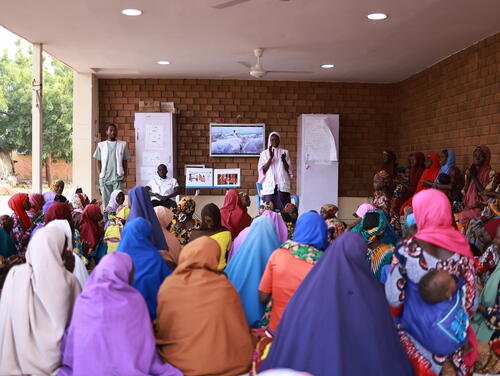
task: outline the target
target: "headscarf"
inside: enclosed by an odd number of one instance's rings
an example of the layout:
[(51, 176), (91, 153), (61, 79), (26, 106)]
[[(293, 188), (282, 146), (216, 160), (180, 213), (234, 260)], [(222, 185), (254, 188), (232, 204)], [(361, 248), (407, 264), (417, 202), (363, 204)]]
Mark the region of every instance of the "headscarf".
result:
[(225, 269), (225, 273), (230, 281), (237, 290), (241, 300), (248, 324), (253, 328), (257, 328), (264, 314), (266, 305), (259, 300), (258, 288), (263, 274), (270, 256), (280, 246), (281, 242), (277, 235), (275, 225), (271, 219), (263, 216), (254, 220), (251, 226), (248, 235), (241, 245), (238, 251), (230, 261)]
[(417, 186), (415, 193), (417, 193), (424, 189), (428, 189), (429, 188), (424, 186), (424, 180), (428, 180), (434, 182), (439, 174), (440, 168), (440, 158), (438, 154), (433, 153), (428, 155), (431, 160), (431, 166), (425, 169), (421, 176), (420, 180)]
[[(481, 150), (485, 156), (485, 161), (483, 165), (477, 168), (476, 175), (478, 180), (484, 188), (489, 180), (489, 175), (491, 168), (490, 164), (491, 158), (491, 152), (489, 148), (485, 145), (481, 145), (476, 148)], [(476, 207), (476, 203), (480, 194), (477, 189), (476, 185), (471, 181), (465, 194), (463, 201), (467, 209)]]
[(314, 212), (308, 212), (299, 216), (296, 225), (293, 237), (293, 240), (299, 244), (310, 245), (319, 250), (325, 250), (328, 245), (328, 235), (326, 223), (320, 215)]
[(414, 156), (416, 162), (415, 165), (410, 168), (409, 173), (409, 185), (413, 187), (414, 190), (416, 186), (417, 186), (425, 169), (425, 156), (423, 153), (419, 152), (415, 152), (415, 153), (410, 154), (410, 156)]
[(174, 215), (171, 209), (162, 206), (158, 206), (154, 208), (154, 209), (157, 216), (162, 229), (162, 231), (168, 246), (168, 252), (169, 258), (173, 263), (178, 264), (179, 257), (181, 250), (181, 246), (179, 241), (176, 236), (169, 231), (167, 229), (173, 219)]
[(189, 196), (184, 196), (178, 204), (178, 214), (181, 214), (190, 215), (194, 213), (196, 208), (196, 202)]
[[(447, 153), (447, 159), (444, 165), (442, 166), (441, 167), (439, 172), (438, 175), (442, 173), (445, 174), (449, 174), (451, 168), (455, 166), (456, 162), (456, 156), (455, 152), (451, 149), (444, 149)], [(437, 177), (435, 181), (437, 182)]]
[(50, 207), (51, 207), (54, 202), (53, 200), (51, 201), (46, 201), (43, 206), (42, 209), (43, 214), (45, 215)]
[(31, 193), (33, 194), (29, 194), (29, 201), (32, 207), (30, 210), (34, 215), (42, 210), (44, 204), (43, 195), (39, 193)]
[(65, 237), (64, 231), (58, 228), (44, 228), (37, 232), (29, 244), (26, 256), (26, 263), (12, 268), (7, 275), (0, 301), (0, 375), (50, 375), (60, 366), (61, 357), (60, 345), (65, 329), (69, 323), (74, 302), (81, 289), (79, 283), (72, 274), (65, 269), (61, 255), (64, 247)]
[(411, 227), (416, 224), (415, 218), (413, 213), (410, 213), (406, 218), (406, 225), (408, 228)]
[(391, 187), (393, 183), (393, 179), (392, 178), (385, 170), (382, 170), (375, 174), (373, 180), (382, 183), (384, 188), (389, 188)]
[[(221, 214), (218, 206), (213, 203), (209, 203), (202, 208), (201, 214), (201, 218), (202, 222), (200, 228), (193, 231), (190, 237), (190, 241), (194, 240), (199, 237), (204, 236), (211, 236), (222, 231), (228, 231), (225, 227), (222, 226), (221, 221)], [(212, 227), (209, 227), (207, 220), (208, 218), (211, 219)]]
[(133, 266), (132, 260), (129, 255), (122, 253), (113, 253), (105, 256), (97, 266), (83, 291), (76, 301), (70, 327), (65, 334), (62, 346), (63, 360), (58, 376), (83, 375), (129, 375), (146, 376), (151, 375), (182, 376), (181, 372), (169, 365), (162, 362), (156, 352), (156, 345), (146, 304), (140, 293), (129, 284), (129, 276)]
[(72, 217), (71, 212), (68, 206), (61, 202), (53, 202), (47, 210), (44, 217), (44, 223), (47, 224), (52, 221), (57, 219), (61, 219), (66, 220), (70, 223), (72, 223)]
[(231, 260), (231, 259), (238, 250), (241, 245), (246, 238), (250, 230), (250, 226), (248, 226), (240, 232), (236, 238), (232, 241), (229, 253), (228, 254), (228, 261)]
[(240, 232), (246, 227), (250, 226), (252, 220), (248, 213), (243, 209), (239, 195), (237, 190), (232, 189), (227, 191), (224, 200), (224, 206), (220, 209), (222, 225), (228, 229), (231, 233), (233, 239), (235, 239)]
[(355, 213), (357, 217), (362, 219), (366, 213), (367, 212), (370, 210), (375, 209), (375, 207), (369, 203), (362, 203), (358, 208)]
[(0, 228), (0, 256), (2, 256), (6, 259), (11, 256), (17, 254), (17, 251), (13, 240), (9, 234), (2, 228)]
[(89, 276), (86, 268), (82, 260), (77, 254), (73, 252), (73, 234), (70, 225), (67, 220), (56, 219), (52, 221), (45, 226), (46, 228), (50, 228), (54, 227), (60, 229), (64, 232), (66, 239), (66, 244), (67, 250), (71, 252), (74, 258), (75, 262), (73, 274), (80, 284), (80, 288), (84, 287)]
[(45, 202), (51, 201), (55, 201), (54, 200), (56, 196), (56, 194), (55, 192), (51, 190), (52, 191), (48, 191), (44, 193), (43, 194), (43, 198)]
[(452, 217), (451, 206), (448, 198), (443, 192), (433, 189), (418, 192), (413, 198), (413, 209), (418, 231), (415, 238), (425, 241), (454, 253), (464, 256), (472, 258), (473, 256), (468, 242), (464, 235), (457, 230), (452, 224)]
[(82, 194), (75, 194), (72, 200), (70, 201), (73, 207), (73, 212), (82, 213), (85, 208), (85, 196)]
[(118, 202), (116, 201), (117, 197), (120, 193), (123, 193), (123, 190), (119, 189), (118, 189), (116, 190), (115, 190), (111, 193), (109, 201), (107, 206), (106, 209), (107, 212), (116, 212), (116, 211), (119, 206)]
[(258, 373), (258, 376), (314, 376), (309, 373), (292, 370), (290, 369), (280, 368), (278, 369), (274, 369), (262, 372), (263, 373)]
[(202, 237), (185, 245), (181, 253), (178, 267), (163, 283), (158, 294), (158, 317), (155, 328), (158, 351), (163, 359), (181, 370), (186, 376), (197, 375), (240, 375), (249, 371), (253, 349), (252, 340), (238, 294), (226, 277), (217, 271), (220, 255), (220, 249), (216, 241), (207, 237)]
[[(82, 187), (80, 186), (75, 185), (73, 186), (72, 187), (70, 191), (69, 198), (69, 200), (72, 204), (74, 200), (77, 195), (76, 191), (80, 189), (81, 191)], [(54, 187), (55, 189), (55, 186)]]
[(124, 228), (123, 232), (117, 252), (125, 253), (131, 256), (135, 267), (135, 276), (133, 285), (143, 296), (147, 305), (152, 322), (156, 318), (157, 296), (158, 291), (162, 282), (171, 272), (170, 270), (155, 246), (149, 241), (152, 231), (151, 226), (142, 216), (134, 219), (128, 220)]
[(394, 151), (385, 149), (383, 152), (383, 154), (387, 155), (389, 159), (388, 160), (388, 161), (383, 163), (380, 169), (387, 172), (391, 178), (395, 177), (397, 173), (397, 165), (396, 158), (397, 160), (396, 154)]
[(288, 230), (286, 224), (282, 218), (280, 214), (272, 211), (267, 210), (263, 212), (261, 216), (270, 218), (274, 223), (277, 235), (280, 242), (282, 243), (288, 240)]
[(496, 217), (498, 218), (493, 218), (488, 221), (484, 226), (486, 232), (490, 235), (491, 239), (493, 239), (496, 237), (497, 227), (500, 226), (500, 217)]
[[(361, 234), (365, 240), (369, 243), (373, 241), (376, 237), (382, 234), (381, 241), (386, 244), (394, 246), (396, 245), (398, 239), (397, 235), (388, 220), (386, 215), (384, 211), (379, 209), (372, 209), (367, 212), (360, 223), (352, 229), (353, 232), (357, 232)], [(377, 226), (368, 230), (364, 229), (365, 220), (368, 213), (379, 213), (379, 221)]]
[(132, 220), (139, 217), (145, 218), (151, 224), (152, 241), (155, 247), (160, 250), (169, 250), (159, 222), (151, 202), (148, 191), (143, 186), (136, 186), (128, 192), (129, 201), (131, 209), (129, 214), (128, 221)]
[[(274, 368), (286, 367), (308, 372), (316, 376), (344, 375), (361, 376), (377, 374), (384, 375), (410, 376), (414, 374), (412, 366), (401, 345), (387, 303), (384, 293), (365, 260), (366, 256), (366, 243), (359, 234), (346, 233), (335, 241), (301, 283), (288, 304), (267, 357), (262, 366), (261, 371)], [(370, 319), (366, 320), (366, 312), (370, 312)]]
[(330, 204), (326, 204), (321, 207), (321, 210), (324, 210), (328, 216), (327, 219), (333, 218), (335, 217), (337, 212), (338, 212), (338, 208), (336, 205)]
[(8, 204), (9, 208), (16, 214), (22, 224), (24, 230), (28, 230), (31, 226), (31, 221), (24, 208), (23, 207), (24, 204), (29, 198), (28, 194), (22, 193), (16, 193), (9, 199)]
[(102, 215), (101, 210), (99, 205), (95, 204), (89, 204), (85, 208), (81, 217), (80, 228), (80, 235), (82, 240), (88, 243), (91, 249), (95, 249), (98, 243), (104, 236), (104, 232), (102, 228), (99, 223), (102, 219)]

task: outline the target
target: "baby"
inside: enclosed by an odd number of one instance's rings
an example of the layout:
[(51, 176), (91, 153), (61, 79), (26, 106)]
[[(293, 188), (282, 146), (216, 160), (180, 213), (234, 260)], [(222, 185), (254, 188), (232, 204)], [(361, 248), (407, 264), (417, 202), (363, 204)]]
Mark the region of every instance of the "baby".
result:
[(446, 271), (441, 269), (432, 269), (425, 275), (421, 279), (418, 285), (419, 292), (423, 300), (432, 304), (451, 299), (457, 288), (457, 284), (455, 278)]

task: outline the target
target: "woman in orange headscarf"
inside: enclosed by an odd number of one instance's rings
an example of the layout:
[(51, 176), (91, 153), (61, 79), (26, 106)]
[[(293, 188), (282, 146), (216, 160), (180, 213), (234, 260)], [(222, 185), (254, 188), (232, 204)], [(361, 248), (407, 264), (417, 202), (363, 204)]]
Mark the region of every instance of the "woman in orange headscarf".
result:
[(204, 236), (189, 243), (182, 250), (177, 268), (162, 284), (158, 293), (157, 319), (155, 329), (158, 351), (163, 359), (180, 370), (187, 376), (209, 375), (216, 376), (232, 376), (247, 373), (250, 367), (253, 348), (252, 338), (238, 294), (225, 275), (217, 271), (220, 254), (220, 248), (215, 240)]

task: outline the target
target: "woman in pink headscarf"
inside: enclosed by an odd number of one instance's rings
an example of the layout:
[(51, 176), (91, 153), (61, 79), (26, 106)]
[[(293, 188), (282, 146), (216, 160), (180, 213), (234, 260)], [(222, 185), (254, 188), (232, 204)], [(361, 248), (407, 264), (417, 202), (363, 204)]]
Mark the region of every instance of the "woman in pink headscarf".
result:
[[(393, 315), (398, 317), (404, 324), (406, 316), (412, 309), (405, 310), (402, 306), (414, 307), (410, 304), (417, 304), (414, 292), (414, 288), (427, 273), (433, 270), (444, 270), (464, 284), (460, 289), (464, 292), (464, 310), (470, 317), (475, 309), (474, 302), (476, 294), (475, 271), (473, 255), (465, 236), (455, 229), (452, 223), (450, 202), (445, 194), (435, 189), (428, 189), (415, 194), (412, 204), (418, 230), (415, 236), (407, 238), (399, 249), (395, 252), (390, 271), (385, 287), (386, 295)], [(468, 335), (468, 340), (474, 350), (464, 356), (464, 349), (460, 348), (454, 352), (445, 356), (434, 354), (415, 338), (415, 331), (410, 335), (407, 325), (402, 325), (399, 329), (400, 340), (415, 369), (417, 375), (440, 375), (443, 367), (453, 367), (457, 375), (465, 375), (477, 356), (477, 350), (473, 346), (477, 343), (471, 327), (467, 324), (464, 328)], [(434, 309), (439, 309), (437, 305), (429, 305)]]
[[(496, 175), (490, 166), (491, 152), (489, 148), (485, 145), (481, 145), (474, 150), (473, 157), (473, 163), (469, 169), (465, 172), (466, 180), (464, 190), (465, 194), (463, 201), (465, 208), (460, 214), (460, 221), (462, 225), (467, 226), (468, 222), (472, 219), (479, 217), (481, 213), (482, 207), (481, 202), (487, 201), (487, 197), (484, 195), (490, 179), (490, 175)], [(488, 190), (495, 190), (496, 186), (492, 187), (488, 187)]]

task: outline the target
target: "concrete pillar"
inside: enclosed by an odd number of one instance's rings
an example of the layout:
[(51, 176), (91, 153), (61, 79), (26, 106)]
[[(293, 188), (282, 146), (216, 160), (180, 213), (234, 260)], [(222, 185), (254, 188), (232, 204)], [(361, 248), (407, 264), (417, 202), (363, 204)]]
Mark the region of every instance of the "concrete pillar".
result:
[(39, 43), (33, 43), (32, 68), (33, 73), (32, 86), (32, 167), (32, 191), (35, 193), (42, 193), (42, 166), (43, 134), (43, 90), (42, 86), (43, 76), (43, 63), (42, 56), (43, 46)]
[(74, 72), (73, 77), (73, 180), (73, 184), (81, 186), (84, 192), (91, 198), (100, 198), (98, 187), (98, 183), (95, 160), (91, 157), (99, 140), (98, 127), (98, 81), (96, 76), (91, 73), (82, 73)]

